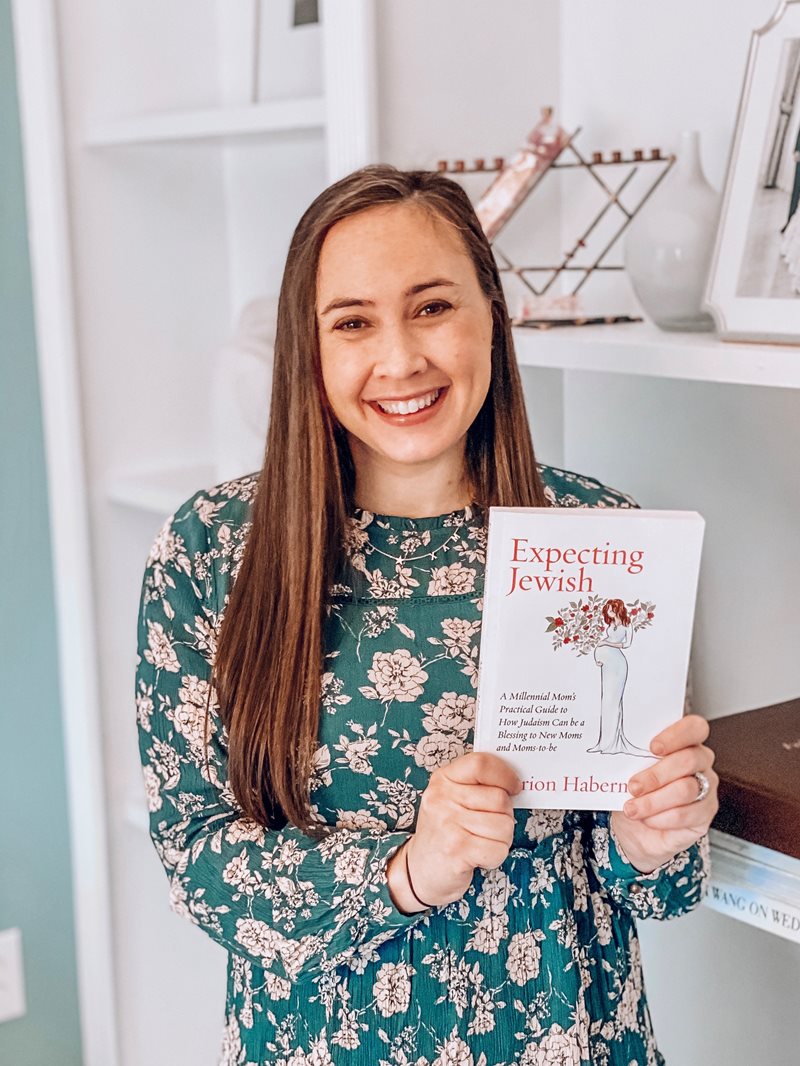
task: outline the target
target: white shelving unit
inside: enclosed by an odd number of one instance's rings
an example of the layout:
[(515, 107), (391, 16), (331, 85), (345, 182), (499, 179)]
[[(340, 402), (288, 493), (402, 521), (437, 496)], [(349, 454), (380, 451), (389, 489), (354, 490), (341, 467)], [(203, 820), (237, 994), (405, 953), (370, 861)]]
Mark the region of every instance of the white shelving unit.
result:
[[(247, 299), (277, 290), (290, 234), (303, 208), (328, 182), (378, 157), (375, 0), (327, 0), (319, 40), (312, 80), (290, 98), (249, 102), (230, 25), (245, 7), (218, 0), (174, 0), (168, 5), (110, 5), (103, 0), (14, 0), (52, 522), (60, 551), (54, 574), (65, 640), (63, 666), (75, 878), (86, 1066), (166, 1062), (210, 1066), (216, 1052), (224, 972), (216, 948), (167, 912), (166, 883), (146, 837), (140, 771), (132, 740), (133, 629), (144, 558), (159, 524), (191, 492), (214, 483), (209, 394), (213, 360)], [(646, 324), (515, 331), (518, 358), (542, 408), (556, 407), (562, 431), (559, 449), (541, 457), (597, 476), (658, 506), (695, 506), (709, 515), (708, 573), (697, 644), (702, 694), (711, 713), (726, 713), (791, 695), (797, 624), (787, 605), (800, 594), (790, 571), (778, 588), (741, 562), (753, 542), (770, 557), (793, 557), (800, 507), (796, 457), (800, 449), (800, 348), (722, 343), (711, 334), (666, 334)], [(646, 120), (634, 133), (622, 128), (638, 103), (628, 81), (597, 88), (593, 80), (618, 69), (616, 21), (585, 4), (559, 6), (566, 32), (560, 106), (568, 126), (586, 122), (586, 141), (609, 146), (607, 120), (622, 140), (638, 143), (660, 108), (648, 98)], [(382, 73), (384, 98), (402, 110), (417, 76), (442, 77), (430, 99), (397, 122), (420, 166), (446, 123), (468, 141), (473, 115), (449, 96), (462, 73), (458, 43), (416, 71), (387, 33), (406, 5), (386, 5), (378, 45), (396, 51)], [(716, 839), (713, 847), (733, 877), (774, 868), (761, 854), (731, 856), (731, 844)], [(725, 134), (732, 115), (702, 112), (711, 98), (694, 85), (689, 113)], [(768, 605), (774, 620), (752, 633), (736, 622), (742, 602), (757, 621)], [(107, 811), (110, 887), (96, 878)], [(717, 19), (698, 10), (691, 17), (716, 42)], [(669, 71), (683, 24), (670, 13)], [(736, 66), (718, 97), (735, 100), (741, 65)], [(752, 662), (776, 692), (754, 694)], [(595, 39), (608, 28), (603, 64), (596, 64)], [(603, 120), (592, 129), (594, 99), (603, 101)], [(112, 915), (112, 937), (103, 937), (103, 908)], [(289, 0), (268, 0), (271, 10), (289, 6)], [(426, 27), (405, 27), (415, 42)], [(160, 74), (145, 81), (152, 59)]]
[(88, 148), (104, 149), (126, 146), (199, 140), (214, 140), (250, 136), (259, 136), (307, 130), (323, 133), (326, 125), (324, 96), (303, 99), (267, 102), (189, 111), (159, 112), (110, 121), (92, 127), (85, 140)]
[(543, 330), (515, 327), (515, 341), (519, 363), (523, 366), (568, 370), (589, 371), (724, 384), (752, 385), (779, 388), (800, 388), (800, 338), (797, 346), (737, 343), (721, 341), (714, 333), (690, 333), (666, 332), (649, 323), (630, 323), (575, 327), (554, 327)]

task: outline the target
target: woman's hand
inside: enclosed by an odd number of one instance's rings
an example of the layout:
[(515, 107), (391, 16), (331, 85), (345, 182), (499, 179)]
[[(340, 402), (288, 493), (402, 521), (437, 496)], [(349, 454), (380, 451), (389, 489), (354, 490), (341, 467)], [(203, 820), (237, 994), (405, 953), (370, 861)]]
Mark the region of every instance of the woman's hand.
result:
[(484, 752), (468, 752), (434, 771), (421, 798), (415, 833), (391, 859), (387, 871), (391, 895), (400, 909), (408, 912), (422, 908), (410, 892), (405, 872), (405, 861), (407, 857), (415, 892), (424, 902), (434, 905), (444, 905), (460, 898), (470, 885), (476, 867), (492, 869), (500, 866), (507, 856), (513, 841), (515, 821), (511, 797), (521, 791), (522, 783), (513, 769), (499, 756)]
[[(661, 757), (659, 762), (632, 777), (627, 784), (633, 798), (627, 801), (623, 810), (612, 812), (611, 821), (615, 835), (630, 862), (643, 873), (650, 872), (701, 838), (707, 831), (719, 807), (717, 795), (718, 777), (712, 768), (715, 753), (703, 743), (709, 736), (709, 725), (703, 717), (691, 714), (674, 723), (655, 737), (650, 746), (652, 753)], [(700, 770), (707, 776), (710, 786), (708, 795), (698, 803), (699, 784), (693, 774)]]

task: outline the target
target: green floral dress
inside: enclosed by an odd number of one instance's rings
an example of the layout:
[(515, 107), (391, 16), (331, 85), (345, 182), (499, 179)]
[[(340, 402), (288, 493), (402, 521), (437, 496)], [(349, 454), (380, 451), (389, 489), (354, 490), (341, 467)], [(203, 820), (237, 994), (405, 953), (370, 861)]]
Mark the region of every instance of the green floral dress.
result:
[[(230, 951), (221, 1065), (335, 1066), (656, 1066), (664, 1061), (656, 1047), (642, 980), (635, 917), (671, 918), (695, 907), (704, 895), (709, 867), (706, 838), (648, 876), (626, 862), (609, 830), (608, 812), (517, 810), (514, 843), (500, 869), (476, 869), (471, 885), (459, 901), (406, 916), (392, 904), (385, 873), (387, 861), (414, 830), (418, 805), (432, 771), (472, 748), (485, 550), (485, 528), (476, 508), (418, 520), (356, 512), (348, 528), (341, 580), (330, 592), (319, 740), (309, 795), (318, 818), (337, 830), (321, 844), (291, 826), (272, 832), (241, 816), (226, 776), (226, 737), (214, 699), (208, 749), (204, 737), (205, 706), (217, 632), (247, 539), (256, 474), (195, 493), (163, 526), (147, 559), (140, 603), (136, 707), (152, 838), (169, 878), (171, 905)], [(630, 498), (574, 473), (541, 467), (548, 498), (560, 506), (635, 507)]]

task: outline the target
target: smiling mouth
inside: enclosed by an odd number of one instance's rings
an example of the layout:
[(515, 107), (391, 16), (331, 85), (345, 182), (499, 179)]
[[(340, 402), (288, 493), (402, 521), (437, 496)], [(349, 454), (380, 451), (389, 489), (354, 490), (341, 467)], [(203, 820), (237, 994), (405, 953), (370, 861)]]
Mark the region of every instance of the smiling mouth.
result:
[(434, 405), (445, 389), (437, 388), (425, 394), (406, 400), (377, 400), (371, 401), (378, 409), (387, 414), (394, 415), (410, 415)]

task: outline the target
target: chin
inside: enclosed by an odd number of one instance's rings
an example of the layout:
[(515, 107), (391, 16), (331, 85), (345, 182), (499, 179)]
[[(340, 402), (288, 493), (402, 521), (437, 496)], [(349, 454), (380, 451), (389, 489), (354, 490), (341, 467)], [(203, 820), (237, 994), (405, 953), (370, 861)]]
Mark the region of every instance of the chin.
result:
[(443, 458), (446, 452), (434, 451), (429, 452), (425, 451), (412, 454), (404, 453), (393, 453), (389, 451), (381, 452), (383, 459), (394, 465), (407, 467), (410, 469), (434, 464), (439, 460)]
[(451, 441), (440, 443), (426, 443), (419, 441), (411, 443), (407, 447), (399, 446), (378, 447), (374, 449), (386, 459), (397, 464), (413, 466), (428, 464), (432, 464), (450, 457), (460, 444), (463, 450), (464, 437)]

